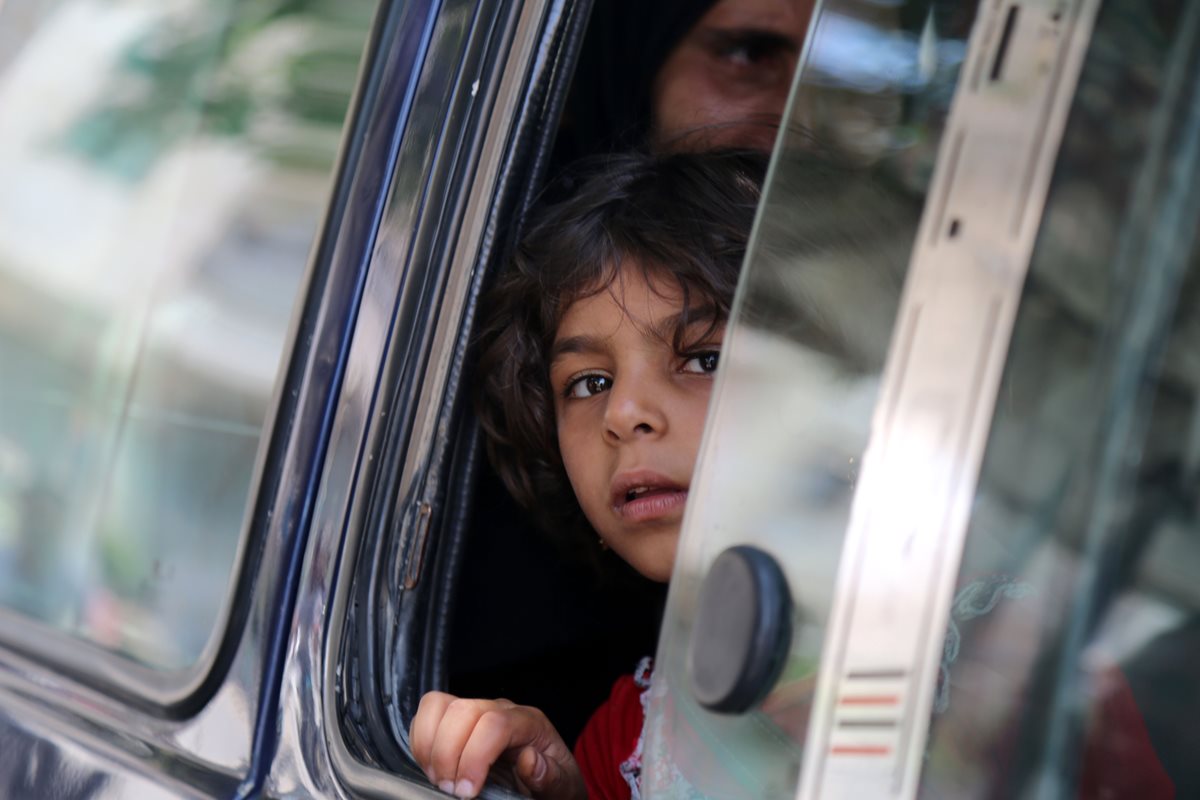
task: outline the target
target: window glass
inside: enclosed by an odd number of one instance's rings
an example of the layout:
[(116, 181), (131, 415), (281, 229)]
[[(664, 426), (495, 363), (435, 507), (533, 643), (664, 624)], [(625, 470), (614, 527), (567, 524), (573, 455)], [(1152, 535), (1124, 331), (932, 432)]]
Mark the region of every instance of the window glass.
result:
[[(722, 370), (696, 474), (659, 648), (655, 682), (650, 699), (643, 780), (644, 796), (794, 798), (815, 677), (843, 539), (899, 297), (949, 105), (959, 78), (975, 4), (958, 2), (890, 4), (853, 0), (830, 0), (816, 18), (791, 107), (788, 129), (779, 143), (722, 356)], [(687, 658), (700, 582), (717, 553), (739, 544), (752, 544), (772, 554), (786, 575), (794, 601), (793, 642), (780, 678), (759, 709), (740, 715), (710, 713), (695, 703), (688, 688)]]
[[(947, 625), (932, 635), (943, 643), (918, 797), (1193, 797), (1200, 792), (1194, 745), (1200, 696), (1192, 667), (1200, 650), (1200, 521), (1200, 371), (1195, 310), (1200, 294), (1200, 5), (1108, 0), (1096, 16), (1021, 294), (969, 517)], [(911, 2), (880, 12), (877, 3), (828, 2), (818, 22), (793, 111), (794, 126), (776, 159), (731, 331), (689, 510), (650, 701), (642, 788), (646, 797), (795, 797), (835, 578), (906, 267), (926, 192), (948, 102), (954, 92), (976, 4)], [(794, 600), (792, 644), (780, 676), (755, 710), (737, 715), (709, 713), (693, 702), (686, 677), (701, 579), (718, 552), (745, 542), (760, 546), (780, 562)], [(847, 749), (837, 769), (863, 776), (883, 774), (868, 737), (896, 723), (884, 712), (850, 717), (865, 746)], [(914, 462), (913, 480), (895, 488), (918, 506), (931, 496)], [(881, 692), (838, 702), (869, 701), (875, 711), (895, 698)], [(869, 90), (872, 63), (891, 64)], [(855, 66), (851, 74), (832, 69), (842, 54)]]
[(307, 257), (329, 191), (330, 175), (375, 4), (372, 0), (59, 0), (8, 0), (0, 5), (0, 531), (0, 602), (9, 609), (157, 668), (176, 670), (198, 662), (226, 602), (268, 411)]
[(946, 638), (921, 788), (923, 797), (1200, 797), (1200, 768), (1194, 756), (1200, 698), (1193, 665), (1200, 652), (1200, 504), (1200, 372), (1197, 368), (1200, 258), (1196, 235), (1200, 204), (1200, 9), (1193, 4), (1111, 0), (1100, 6), (1021, 299), (968, 529)]

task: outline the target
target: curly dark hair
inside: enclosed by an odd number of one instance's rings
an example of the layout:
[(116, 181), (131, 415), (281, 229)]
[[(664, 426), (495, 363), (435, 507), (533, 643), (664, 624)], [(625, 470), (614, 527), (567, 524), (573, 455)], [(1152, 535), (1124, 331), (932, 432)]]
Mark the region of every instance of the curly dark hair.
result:
[[(569, 172), (570, 196), (536, 210), (507, 269), (502, 272), (482, 305), (485, 316), (479, 336), (477, 411), (490, 458), (510, 493), (551, 536), (592, 532), (571, 490), (559, 451), (548, 358), (560, 321), (573, 302), (607, 289), (625, 265), (640, 268), (652, 287), (655, 279), (673, 281), (682, 293), (684, 315), (697, 311), (710, 326), (705, 337), (728, 316), (760, 192), (766, 162), (763, 155), (741, 151), (654, 156), (634, 152), (586, 160)], [(689, 323), (686, 317), (676, 329), (674, 346), (683, 353)]]

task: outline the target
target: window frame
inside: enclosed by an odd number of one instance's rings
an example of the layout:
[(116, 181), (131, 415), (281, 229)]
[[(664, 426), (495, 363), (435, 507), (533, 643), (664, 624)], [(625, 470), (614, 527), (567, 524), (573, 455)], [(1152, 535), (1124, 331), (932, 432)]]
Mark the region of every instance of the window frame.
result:
[[(481, 285), (503, 246), (502, 230), (531, 204), (550, 146), (570, 71), (561, 54), (578, 45), (591, 0), (445, 0), (440, 15), (447, 25), (461, 12), (470, 12), (473, 32), (453, 59), (440, 57), (435, 42), (425, 66), (433, 99), (414, 101), (440, 110), (434, 142), (406, 135), (390, 178), (394, 190), (384, 211), (365, 295), (389, 299), (370, 311), (375, 320), (361, 318), (350, 360), (363, 381), (349, 381), (341, 400), (318, 506), (318, 518), (298, 605), (319, 602), (327, 608), (328, 628), (299, 630), (285, 685), (295, 687), (282, 701), (301, 720), (328, 720), (314, 737), (286, 736), (282, 750), (300, 750), (298, 758), (277, 755), (276, 764), (300, 763), (311, 779), (331, 769), (339, 784), (365, 796), (393, 796), (433, 790), (393, 737), (380, 691), (367, 698), (390, 741), (390, 752), (362, 752), (360, 732), (340, 713), (349, 676), (350, 608), (361, 599), (383, 605), (387, 627), (404, 625), (416, 652), (401, 671), (389, 671), (413, 697), (440, 681), (437, 627), (449, 602), (446, 550), (456, 547), (447, 530), (469, 505), (468, 475), (476, 452), (475, 424), (465, 416), (462, 366)], [(438, 106), (439, 67), (448, 68), (454, 90)], [(398, 573), (409, 590), (396, 602), (387, 596), (388, 579)], [(403, 194), (415, 182), (419, 201)], [(376, 552), (391, 553), (395, 559), (376, 561)], [(311, 676), (311, 685), (300, 690), (303, 675)], [(372, 653), (388, 647), (371, 641)]]

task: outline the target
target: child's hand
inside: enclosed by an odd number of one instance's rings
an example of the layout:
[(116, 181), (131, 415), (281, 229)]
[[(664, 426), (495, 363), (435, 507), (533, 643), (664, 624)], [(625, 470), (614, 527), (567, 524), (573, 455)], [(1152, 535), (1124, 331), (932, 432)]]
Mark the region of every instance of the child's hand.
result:
[(586, 800), (587, 792), (581, 773), (569, 749), (544, 714), (535, 708), (517, 705), (505, 700), (462, 699), (440, 692), (429, 692), (422, 698), (410, 729), (413, 754), (432, 782), (445, 792), (465, 798), (478, 796), (493, 764), (511, 774), (521, 794), (544, 800)]

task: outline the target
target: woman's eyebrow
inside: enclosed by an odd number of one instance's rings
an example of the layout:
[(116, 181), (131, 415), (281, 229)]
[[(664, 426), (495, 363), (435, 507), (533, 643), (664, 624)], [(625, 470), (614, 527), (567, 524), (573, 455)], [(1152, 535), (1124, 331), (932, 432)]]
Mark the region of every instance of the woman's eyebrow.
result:
[(703, 31), (703, 38), (711, 47), (722, 48), (751, 44), (763, 49), (777, 52), (781, 51), (798, 54), (801, 44), (794, 39), (769, 28), (740, 27), (738, 28), (714, 28)]

